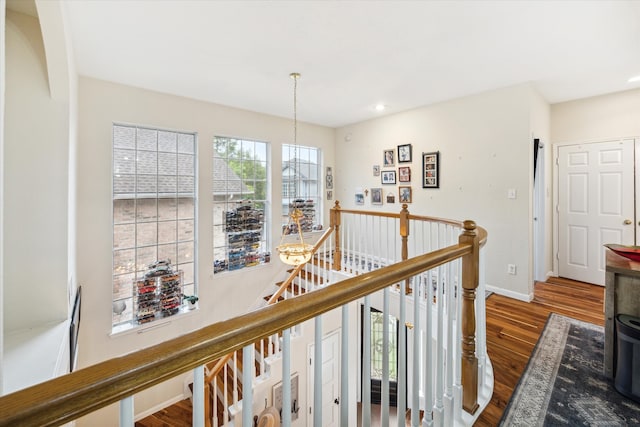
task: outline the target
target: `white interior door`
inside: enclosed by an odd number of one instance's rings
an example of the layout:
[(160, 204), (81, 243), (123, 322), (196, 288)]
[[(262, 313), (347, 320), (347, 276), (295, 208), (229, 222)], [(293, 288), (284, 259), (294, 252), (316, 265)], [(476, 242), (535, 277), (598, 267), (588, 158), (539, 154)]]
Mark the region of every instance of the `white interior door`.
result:
[[(340, 397), (340, 332), (336, 331), (324, 337), (322, 343), (322, 427), (329, 427), (338, 426), (340, 423), (340, 413), (339, 409)], [(310, 362), (308, 372), (308, 412), (307, 425), (313, 425), (314, 367), (314, 344), (310, 344), (308, 353)]]
[(560, 146), (558, 150), (558, 263), (560, 276), (595, 284), (604, 285), (605, 262), (603, 245), (607, 243), (634, 245), (634, 141), (630, 139), (587, 144)]

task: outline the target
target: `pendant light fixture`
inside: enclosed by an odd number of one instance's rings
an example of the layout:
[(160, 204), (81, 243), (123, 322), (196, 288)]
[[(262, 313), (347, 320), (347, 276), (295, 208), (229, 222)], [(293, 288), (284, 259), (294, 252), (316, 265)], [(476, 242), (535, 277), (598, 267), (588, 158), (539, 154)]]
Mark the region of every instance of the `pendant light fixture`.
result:
[[(302, 229), (300, 221), (304, 216), (303, 212), (292, 204), (289, 199), (289, 220), (287, 225), (283, 228), (281, 242), (277, 248), (279, 255), (281, 261), (286, 264), (296, 266), (308, 262), (312, 256), (313, 246), (304, 242)], [(294, 137), (293, 141), (294, 153), (294, 167), (296, 183), (294, 185), (296, 196), (301, 184), (298, 165), (297, 144), (297, 82), (300, 77), (300, 73), (291, 73), (290, 76), (294, 81), (293, 99), (294, 113)], [(288, 236), (296, 233), (298, 234), (299, 241), (291, 242), (286, 242)], [(288, 167), (291, 168), (291, 161)], [(289, 198), (291, 197), (289, 192)]]

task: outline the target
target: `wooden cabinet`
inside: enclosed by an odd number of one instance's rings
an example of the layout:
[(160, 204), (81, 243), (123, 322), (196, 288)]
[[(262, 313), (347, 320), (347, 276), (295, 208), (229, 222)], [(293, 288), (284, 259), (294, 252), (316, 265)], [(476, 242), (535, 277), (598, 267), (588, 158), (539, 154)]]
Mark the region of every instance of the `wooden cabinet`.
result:
[(640, 263), (632, 261), (607, 249), (606, 254), (605, 295), (605, 327), (604, 360), (604, 373), (609, 378), (613, 378), (614, 374), (615, 332), (615, 315), (620, 314), (626, 314), (640, 318)]

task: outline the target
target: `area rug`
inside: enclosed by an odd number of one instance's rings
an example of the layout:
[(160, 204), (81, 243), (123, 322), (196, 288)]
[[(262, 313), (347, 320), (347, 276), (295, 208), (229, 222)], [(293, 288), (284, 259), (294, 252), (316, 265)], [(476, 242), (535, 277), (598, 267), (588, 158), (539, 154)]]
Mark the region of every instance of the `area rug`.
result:
[(534, 350), (526, 368), (501, 419), (500, 425), (505, 427), (520, 426), (640, 426), (640, 405), (618, 393), (613, 387), (613, 383), (603, 375), (603, 351), (604, 335), (602, 327), (555, 314), (551, 314)]

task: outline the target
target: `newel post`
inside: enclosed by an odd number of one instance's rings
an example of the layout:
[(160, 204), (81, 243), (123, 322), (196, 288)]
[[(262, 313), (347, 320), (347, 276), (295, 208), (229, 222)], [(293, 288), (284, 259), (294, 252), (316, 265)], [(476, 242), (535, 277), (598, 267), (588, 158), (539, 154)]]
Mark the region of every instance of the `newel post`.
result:
[(338, 271), (341, 270), (341, 261), (342, 257), (340, 243), (340, 235), (341, 213), (341, 208), (338, 201), (336, 199), (334, 207), (330, 211), (330, 226), (333, 227), (335, 234), (335, 245), (333, 259), (333, 268)]
[[(408, 237), (410, 233), (408, 205), (403, 203), (399, 218), (399, 231), (401, 238), (401, 257), (402, 261), (408, 260)], [(409, 294), (410, 291), (409, 286), (409, 278), (405, 282), (405, 293)]]
[(476, 291), (479, 280), (479, 239), (477, 235), (475, 221), (468, 220), (463, 223), (464, 230), (459, 237), (459, 244), (473, 245), (471, 253), (462, 257), (462, 349), (461, 362), (463, 395), (462, 402), (463, 409), (472, 414), (478, 409), (478, 360), (476, 356), (476, 318), (475, 307)]

